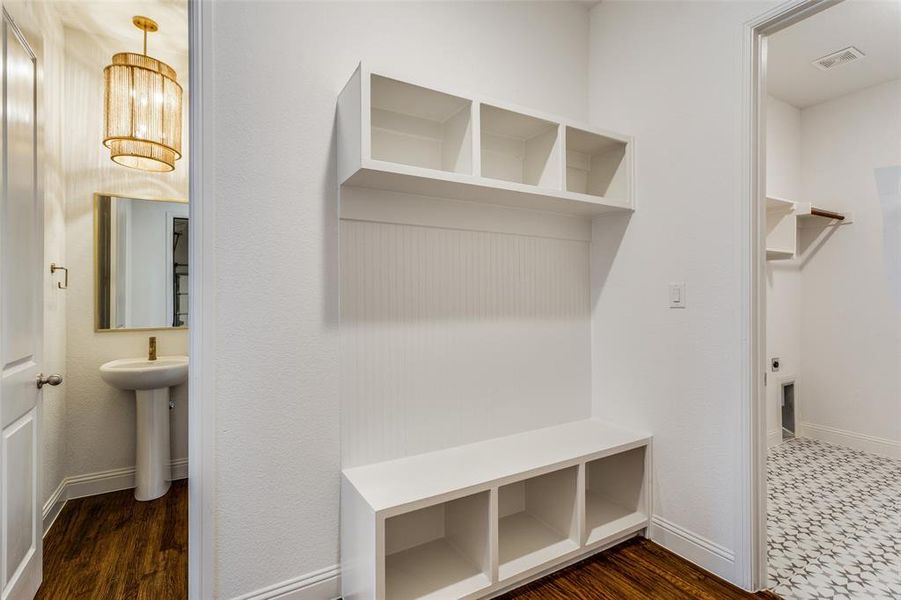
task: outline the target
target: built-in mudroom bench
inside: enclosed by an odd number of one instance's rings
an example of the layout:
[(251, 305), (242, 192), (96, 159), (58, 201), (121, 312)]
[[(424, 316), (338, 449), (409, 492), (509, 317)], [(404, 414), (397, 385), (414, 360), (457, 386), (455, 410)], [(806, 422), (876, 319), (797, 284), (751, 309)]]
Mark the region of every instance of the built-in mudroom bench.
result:
[(623, 539), (649, 526), (647, 500), (651, 437), (588, 419), (404, 458), (344, 470), (342, 481), (342, 590), (344, 599), (480, 598), (502, 591)]
[(634, 143), (631, 137), (482, 96), (418, 83), (360, 65), (342, 90), (337, 102), (337, 142), (340, 230), (341, 439), (341, 587), (344, 600), (383, 600), (479, 598), (497, 595), (645, 530), (649, 524), (651, 436), (591, 418), (591, 264), (592, 220), (627, 215), (633, 210)]

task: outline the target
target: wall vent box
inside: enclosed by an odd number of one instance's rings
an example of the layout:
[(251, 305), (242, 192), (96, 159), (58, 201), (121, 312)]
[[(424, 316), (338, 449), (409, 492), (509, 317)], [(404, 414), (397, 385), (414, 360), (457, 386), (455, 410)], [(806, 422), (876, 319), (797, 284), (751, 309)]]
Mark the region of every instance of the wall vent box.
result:
[(499, 579), (503, 580), (579, 548), (579, 535), (577, 513), (577, 466), (500, 487), (498, 493), (498, 509)]
[(626, 530), (633, 530), (644, 526), (647, 521), (645, 481), (646, 447), (641, 447), (589, 462), (586, 466), (586, 495), (585, 502), (587, 539), (586, 544), (601, 542)]
[[(429, 198), (442, 198), (580, 216), (633, 210), (633, 142), (632, 137), (600, 130), (592, 126), (474, 94), (443, 89), (382, 72), (374, 72), (361, 63), (340, 93), (336, 110), (338, 184), (418, 195), (424, 203)], [(341, 217), (352, 218), (353, 202), (340, 205)], [(571, 136), (568, 150), (564, 140), (567, 130)], [(371, 210), (366, 220), (374, 218)]]
[(853, 46), (842, 49), (812, 61), (812, 64), (819, 69), (824, 71), (856, 61), (866, 56), (863, 52)]
[(426, 597), (443, 598), (459, 598), (476, 592), (491, 585), (490, 546), (489, 542), (490, 520), (490, 493), (486, 491), (480, 493), (388, 518), (385, 523), (385, 572), (386, 598), (401, 600)]

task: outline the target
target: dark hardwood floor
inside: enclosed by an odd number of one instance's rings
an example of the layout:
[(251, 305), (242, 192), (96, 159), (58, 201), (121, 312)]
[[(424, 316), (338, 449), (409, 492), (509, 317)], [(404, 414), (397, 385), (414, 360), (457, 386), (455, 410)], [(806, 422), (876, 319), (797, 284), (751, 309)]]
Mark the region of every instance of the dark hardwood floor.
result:
[[(129, 490), (69, 501), (44, 540), (44, 582), (37, 595), (38, 600), (181, 600), (187, 598), (187, 480), (175, 481), (167, 496), (151, 502), (137, 502)], [(726, 600), (753, 598), (778, 598), (770, 594), (748, 594), (647, 540), (635, 538), (504, 596), (504, 600), (679, 600), (683, 599)]]
[(146, 503), (134, 500), (133, 489), (69, 501), (44, 540), (43, 583), (37, 595), (38, 600), (96, 599), (101, 600), (177, 600), (187, 598), (187, 502), (188, 492), (187, 480), (174, 481), (170, 490), (164, 497)]
[(720, 600), (757, 599), (766, 598), (778, 600), (778, 597), (767, 592), (752, 594), (739, 589), (644, 538), (634, 538), (503, 596), (503, 600), (678, 600), (687, 599)]

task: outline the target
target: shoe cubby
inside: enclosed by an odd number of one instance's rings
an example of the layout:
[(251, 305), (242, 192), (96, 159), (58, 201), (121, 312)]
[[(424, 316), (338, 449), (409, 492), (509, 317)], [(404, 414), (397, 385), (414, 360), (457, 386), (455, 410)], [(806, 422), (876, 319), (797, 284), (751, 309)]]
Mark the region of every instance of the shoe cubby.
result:
[(561, 189), (559, 129), (558, 123), (515, 112), (483, 103), (480, 107), (481, 148), (481, 175), (485, 177), (546, 188)]
[(503, 486), (498, 489), (498, 541), (499, 579), (502, 581), (577, 549), (579, 544), (577, 497), (578, 467), (571, 467)]
[(491, 585), (490, 530), (490, 491), (479, 493), (385, 519), (385, 598), (392, 600), (404, 600), (416, 598), (459, 598), (476, 592)]
[(586, 483), (585, 500), (586, 544), (593, 544), (643, 528), (647, 525), (646, 489), (646, 445), (600, 459), (587, 462), (585, 471)]
[(471, 121), (472, 101), (374, 74), (371, 77), (371, 107), (370, 112), (371, 138), (371, 156), (375, 160), (449, 172), (467, 174), (472, 174), (472, 126)]
[(627, 200), (629, 196), (629, 158), (627, 141), (594, 133), (567, 126), (566, 131), (566, 191), (606, 198)]
[(622, 540), (648, 526), (645, 489), (652, 437), (591, 418), (402, 458), (343, 469), (341, 492), (341, 584), (343, 597), (364, 600), (442, 599), (491, 597), (533, 577)]

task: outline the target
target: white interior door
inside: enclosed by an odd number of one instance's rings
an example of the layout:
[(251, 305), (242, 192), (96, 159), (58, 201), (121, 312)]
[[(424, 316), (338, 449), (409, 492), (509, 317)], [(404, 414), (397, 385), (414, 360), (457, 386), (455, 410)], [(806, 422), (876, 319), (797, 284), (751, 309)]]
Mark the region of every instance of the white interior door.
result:
[(3, 9), (2, 38), (2, 81), (0, 85), (2, 137), (0, 143), (3, 158), (0, 176), (0, 564), (0, 599), (5, 600), (31, 600), (39, 587), (42, 575), (42, 522), (39, 497), (38, 404), (40, 392), (36, 383), (41, 367), (42, 344), (43, 210), (37, 187), (36, 62), (34, 53), (7, 13)]

